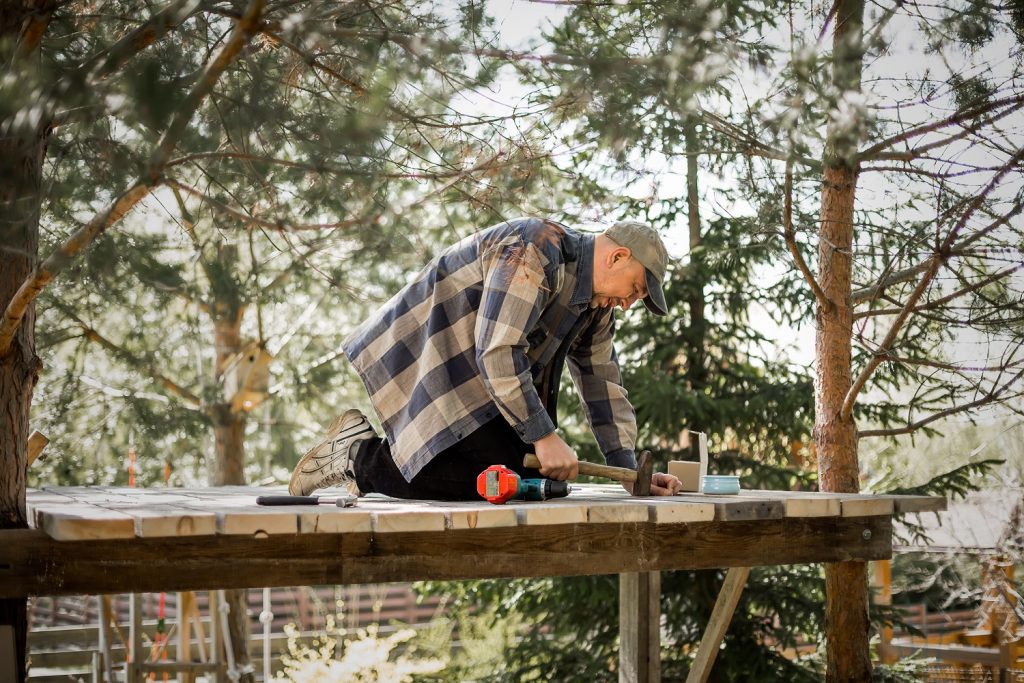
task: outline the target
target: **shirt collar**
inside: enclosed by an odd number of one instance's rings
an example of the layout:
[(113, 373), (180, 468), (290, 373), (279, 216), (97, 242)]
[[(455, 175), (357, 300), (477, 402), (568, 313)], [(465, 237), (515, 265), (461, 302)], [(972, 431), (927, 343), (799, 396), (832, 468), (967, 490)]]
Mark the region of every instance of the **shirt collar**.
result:
[(581, 233), (579, 237), (580, 256), (576, 272), (576, 285), (569, 303), (573, 306), (579, 308), (581, 311), (589, 306), (593, 295), (593, 281), (594, 259), (595, 235)]

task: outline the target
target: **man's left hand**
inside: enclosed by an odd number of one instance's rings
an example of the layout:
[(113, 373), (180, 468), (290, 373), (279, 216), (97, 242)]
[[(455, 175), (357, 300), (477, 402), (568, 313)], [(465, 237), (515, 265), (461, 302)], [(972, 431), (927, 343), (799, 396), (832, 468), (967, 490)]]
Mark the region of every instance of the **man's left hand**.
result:
[[(658, 472), (653, 474), (650, 494), (653, 496), (669, 496), (676, 495), (681, 490), (682, 484), (680, 480), (673, 475)], [(634, 483), (623, 483), (623, 487), (632, 494)]]

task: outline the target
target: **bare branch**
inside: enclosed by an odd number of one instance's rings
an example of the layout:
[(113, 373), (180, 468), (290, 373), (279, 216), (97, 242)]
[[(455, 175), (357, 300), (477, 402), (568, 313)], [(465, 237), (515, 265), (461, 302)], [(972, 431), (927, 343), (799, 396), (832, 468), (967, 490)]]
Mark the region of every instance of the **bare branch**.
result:
[(933, 422), (946, 417), (968, 411), (1003, 400), (1019, 397), (1020, 393), (1001, 399), (1003, 393), (1024, 375), (1024, 370), (1021, 370), (1001, 387), (990, 392), (981, 398), (969, 403), (956, 406), (943, 410), (899, 428), (865, 430), (858, 433), (858, 438), (885, 436), (894, 436), (911, 433)]
[[(987, 186), (969, 203), (959, 219), (926, 263), (926, 267), (917, 285), (892, 324), (886, 336), (879, 346), (881, 354), (888, 353), (907, 320), (939, 269), (949, 258), (951, 248), (963, 228), (992, 191), (996, 188), (1004, 176), (1017, 166), (1024, 157), (1024, 147), (1022, 147), (989, 182)], [(855, 380), (844, 401), (841, 413), (843, 418), (850, 419), (857, 396), (882, 361), (881, 355), (876, 354), (867, 364)]]
[[(884, 278), (877, 284), (854, 291), (851, 296), (851, 300), (854, 305), (861, 304), (877, 297), (886, 289), (891, 286), (909, 281), (926, 270), (930, 262), (926, 261), (914, 266), (892, 273)], [(951, 257), (966, 253), (969, 247), (985, 236), (1004, 225), (1013, 217), (1019, 214), (1024, 206), (1019, 200), (1005, 215), (999, 217), (993, 222), (965, 238), (948, 252)]]
[(1024, 95), (1018, 95), (986, 103), (961, 111), (938, 121), (918, 126), (893, 137), (878, 143), (860, 153), (859, 157), (862, 161), (876, 159), (879, 152), (901, 142), (980, 116), (1000, 107), (1007, 106), (1018, 108), (1024, 105)]
[(229, 40), (207, 67), (178, 109), (171, 123), (152, 153), (145, 176), (132, 184), (83, 227), (78, 230), (33, 271), (20, 287), (8, 304), (0, 324), (0, 358), (10, 353), (17, 329), (31, 304), (55, 276), (87, 246), (108, 228), (117, 222), (155, 187), (174, 148), (202, 100), (212, 89), (216, 81), (249, 40), (256, 27), (265, 0), (252, 0), (243, 17), (236, 25)]
[(793, 259), (812, 291), (819, 304), (826, 309), (830, 309), (833, 305), (821, 288), (815, 277), (811, 272), (796, 243), (792, 220), (792, 198), (793, 188), (792, 163), (787, 161), (785, 173), (784, 204), (784, 238)]
[[(995, 273), (979, 281), (933, 301), (914, 307), (911, 312), (935, 309), (963, 295), (976, 291), (1013, 273), (1024, 268), (1024, 264), (1018, 264)], [(869, 317), (899, 314), (903, 308), (887, 308), (861, 312), (854, 315), (854, 320)]]

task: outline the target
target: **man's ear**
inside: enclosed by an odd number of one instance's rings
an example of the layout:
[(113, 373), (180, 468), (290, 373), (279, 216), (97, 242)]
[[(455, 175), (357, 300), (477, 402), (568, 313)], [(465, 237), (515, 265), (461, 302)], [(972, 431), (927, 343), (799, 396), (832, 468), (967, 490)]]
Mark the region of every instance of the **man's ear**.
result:
[(628, 248), (619, 246), (612, 250), (611, 255), (610, 263), (613, 264), (620, 261), (628, 260), (631, 256), (631, 250)]

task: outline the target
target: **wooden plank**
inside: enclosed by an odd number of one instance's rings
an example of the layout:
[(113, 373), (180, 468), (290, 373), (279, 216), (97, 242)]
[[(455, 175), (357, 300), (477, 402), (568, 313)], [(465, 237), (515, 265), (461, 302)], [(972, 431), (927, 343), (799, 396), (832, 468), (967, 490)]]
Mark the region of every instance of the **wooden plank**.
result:
[(619, 683), (657, 683), (661, 680), (660, 669), (660, 604), (661, 584), (659, 572), (640, 572), (619, 574), (619, 604), (620, 608), (619, 629), (620, 634), (619, 669)]
[(592, 523), (631, 523), (648, 522), (651, 514), (649, 498), (635, 498), (618, 501), (600, 502), (592, 502), (587, 506), (588, 515), (587, 522)]
[(750, 567), (734, 567), (729, 570), (700, 643), (696, 657), (687, 677), (687, 683), (705, 683), (708, 679), (714, 662), (750, 572)]
[(715, 521), (725, 522), (776, 519), (785, 518), (785, 509), (783, 503), (779, 500), (746, 499), (739, 496), (716, 496), (701, 494), (683, 494), (672, 497), (676, 500), (699, 503), (708, 503), (715, 506)]
[(702, 522), (709, 522), (714, 520), (716, 513), (715, 503), (704, 501), (699, 502), (678, 500), (677, 497), (657, 497), (648, 502), (649, 522), (657, 524), (672, 524)]
[(356, 532), (367, 533), (372, 530), (371, 514), (367, 511), (356, 508), (340, 508), (324, 504), (313, 506), (302, 506), (303, 511), (299, 515), (299, 533), (305, 534), (316, 533), (352, 533)]
[(485, 502), (453, 502), (428, 501), (427, 506), (441, 510), (445, 515), (445, 524), (447, 529), (460, 530), (465, 529), (509, 527), (518, 525), (518, 517), (514, 506), (504, 505), (496, 505)]
[(90, 594), (108, 592), (189, 590), (275, 586), (376, 583), (399, 581), (582, 575), (720, 567), (885, 559), (891, 556), (891, 518), (882, 516), (861, 518), (792, 518), (725, 522), (544, 525), (406, 533), (280, 534), (269, 539), (230, 535), (116, 539), (69, 543), (56, 541), (37, 530), (0, 530), (0, 547), (5, 548), (5, 563), (0, 568), (0, 597)]
[(892, 498), (876, 496), (864, 496), (857, 494), (846, 494), (841, 499), (842, 517), (862, 517), (882, 515), (892, 515), (894, 510), (894, 502)]
[(841, 500), (833, 495), (824, 495), (814, 492), (770, 491), (756, 490), (740, 490), (739, 496), (749, 499), (778, 500), (783, 504), (785, 517), (833, 517), (841, 515)]
[(525, 526), (540, 526), (574, 524), (585, 524), (588, 519), (589, 503), (581, 501), (565, 499), (561, 501), (533, 502), (511, 502), (506, 504), (514, 504), (518, 515), (519, 524)]
[(215, 534), (217, 530), (217, 521), (214, 513), (199, 511), (184, 511), (179, 507), (167, 505), (141, 506), (128, 506), (122, 507), (113, 505), (105, 507), (133, 517), (135, 536), (142, 537), (198, 536)]
[(53, 539), (61, 541), (130, 538), (135, 537), (135, 528), (134, 519), (129, 515), (91, 505), (76, 503), (51, 503), (35, 507), (37, 527)]
[(894, 511), (899, 514), (906, 513), (939, 512), (947, 510), (948, 504), (946, 497), (940, 496), (897, 495), (899, 496), (882, 496), (892, 498), (894, 503)]
[(261, 508), (255, 506), (251, 509), (241, 508), (233, 510), (215, 512), (217, 523), (217, 533), (227, 535), (245, 535), (257, 537), (286, 534), (298, 534), (300, 529), (299, 518), (301, 513), (296, 510), (297, 506), (289, 508)]
[(370, 499), (364, 498), (357, 503), (357, 507), (370, 512), (373, 533), (383, 534), (405, 532), (436, 532), (446, 529), (445, 511), (420, 502)]

